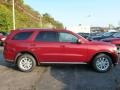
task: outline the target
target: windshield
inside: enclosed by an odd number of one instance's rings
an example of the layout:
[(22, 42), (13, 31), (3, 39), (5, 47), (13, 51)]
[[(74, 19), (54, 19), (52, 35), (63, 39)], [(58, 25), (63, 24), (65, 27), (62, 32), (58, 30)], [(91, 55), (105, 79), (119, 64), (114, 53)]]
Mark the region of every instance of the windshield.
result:
[(102, 35), (106, 37), (111, 36), (115, 33), (117, 32), (106, 32)]
[(116, 38), (120, 37), (120, 32), (116, 33), (112, 36)]

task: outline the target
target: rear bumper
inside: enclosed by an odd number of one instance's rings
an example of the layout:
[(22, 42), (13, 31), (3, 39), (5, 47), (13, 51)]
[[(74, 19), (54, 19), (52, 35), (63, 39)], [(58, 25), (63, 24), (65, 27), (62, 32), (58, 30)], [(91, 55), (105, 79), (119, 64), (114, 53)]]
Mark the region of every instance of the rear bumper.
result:
[(14, 60), (10, 60), (6, 59), (4, 60), (8, 63), (14, 63)]
[(15, 57), (14, 52), (10, 52), (12, 51), (5, 50), (5, 49), (4, 47), (3, 55), (5, 59), (6, 62), (14, 63), (15, 62), (14, 57)]

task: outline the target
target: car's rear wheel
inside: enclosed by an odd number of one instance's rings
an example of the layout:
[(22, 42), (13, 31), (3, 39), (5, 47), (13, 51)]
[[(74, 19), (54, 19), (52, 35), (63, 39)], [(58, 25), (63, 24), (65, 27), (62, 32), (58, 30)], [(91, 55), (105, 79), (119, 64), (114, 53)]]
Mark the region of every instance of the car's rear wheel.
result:
[(24, 72), (28, 72), (32, 71), (35, 66), (36, 66), (36, 62), (34, 57), (32, 55), (26, 54), (22, 54), (24, 55), (19, 56), (17, 60), (17, 65), (20, 70)]
[(112, 61), (111, 57), (105, 54), (100, 54), (96, 56), (93, 61), (93, 66), (96, 71), (101, 72), (106, 72), (110, 70), (112, 66)]

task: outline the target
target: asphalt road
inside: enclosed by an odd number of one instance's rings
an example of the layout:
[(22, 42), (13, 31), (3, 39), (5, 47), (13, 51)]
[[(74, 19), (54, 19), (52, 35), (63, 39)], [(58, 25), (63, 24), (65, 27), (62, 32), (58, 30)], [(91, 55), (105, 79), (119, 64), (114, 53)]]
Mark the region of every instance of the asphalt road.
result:
[(11, 64), (5, 62), (2, 55), (2, 48), (0, 48), (0, 90), (120, 90), (120, 66), (119, 64), (110, 71), (106, 73), (98, 73), (93, 70), (89, 65), (51, 65), (37, 66), (32, 72), (26, 73), (19, 71), (15, 65)]

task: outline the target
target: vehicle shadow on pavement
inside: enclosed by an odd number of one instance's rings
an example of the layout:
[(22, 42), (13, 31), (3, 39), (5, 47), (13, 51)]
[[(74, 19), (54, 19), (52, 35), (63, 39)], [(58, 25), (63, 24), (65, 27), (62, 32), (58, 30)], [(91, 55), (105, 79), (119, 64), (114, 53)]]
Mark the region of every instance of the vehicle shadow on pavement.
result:
[[(104, 73), (100, 73), (96, 72), (88, 65), (61, 65), (63, 66), (59, 65), (53, 65), (52, 67), (51, 65), (50, 73), (53, 78), (58, 81), (62, 83), (62, 85), (57, 85), (57, 87), (61, 86), (60, 89), (56, 89), (59, 90), (117, 90), (115, 89), (119, 90), (120, 88), (120, 65), (119, 65), (111, 70), (111, 71)], [(50, 90), (52, 90), (51, 88)], [(51, 82), (52, 84), (52, 81)]]

